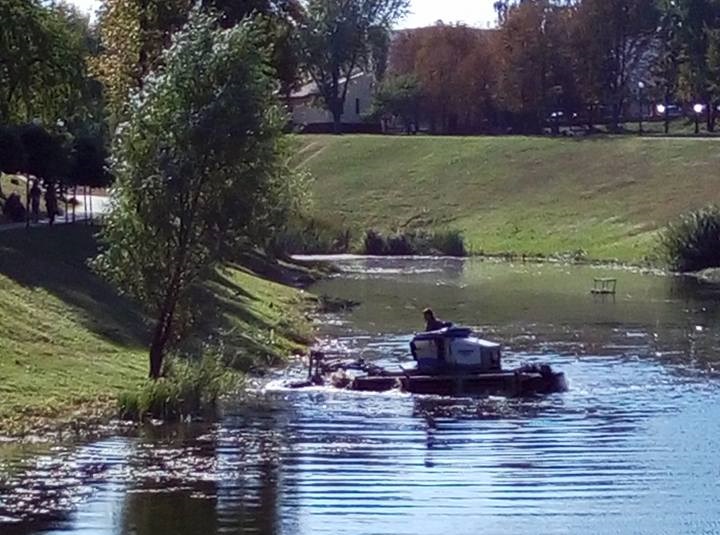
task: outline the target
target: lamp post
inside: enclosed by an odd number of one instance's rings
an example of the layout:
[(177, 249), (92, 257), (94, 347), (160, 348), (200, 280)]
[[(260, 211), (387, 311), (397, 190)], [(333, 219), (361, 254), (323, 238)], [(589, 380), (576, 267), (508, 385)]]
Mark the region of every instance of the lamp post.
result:
[(699, 120), (700, 116), (703, 112), (705, 107), (702, 103), (697, 103), (693, 106), (693, 110), (695, 114), (695, 134), (699, 134), (700, 130), (699, 125)]
[(643, 90), (645, 87), (645, 83), (642, 81), (638, 81), (638, 92), (639, 114), (639, 120), (638, 118), (639, 126), (639, 135), (643, 135), (643, 94)]

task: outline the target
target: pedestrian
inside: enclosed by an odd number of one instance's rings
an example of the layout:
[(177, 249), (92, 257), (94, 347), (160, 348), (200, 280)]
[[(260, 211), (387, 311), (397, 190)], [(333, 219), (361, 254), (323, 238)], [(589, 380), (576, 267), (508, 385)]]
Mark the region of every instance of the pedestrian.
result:
[(58, 214), (57, 196), (54, 183), (50, 183), (47, 187), (45, 197), (46, 208), (50, 226), (54, 225), (55, 218)]
[(39, 185), (38, 180), (34, 180), (32, 187), (30, 190), (31, 212), (33, 220), (36, 224), (39, 220), (40, 203), (42, 195), (41, 189)]

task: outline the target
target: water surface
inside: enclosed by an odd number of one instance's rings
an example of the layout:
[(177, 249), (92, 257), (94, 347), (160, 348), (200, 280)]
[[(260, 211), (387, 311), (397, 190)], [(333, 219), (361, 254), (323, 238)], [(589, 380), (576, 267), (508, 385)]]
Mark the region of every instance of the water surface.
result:
[[(392, 365), (407, 357), (408, 334), (421, 326), (421, 309), (431, 305), (440, 317), (468, 325), (504, 345), (506, 365), (543, 360), (566, 372), (572, 389), (567, 393), (529, 400), (416, 397), (398, 393), (361, 394), (320, 389), (295, 393), (278, 387), (280, 379), (304, 373), (298, 365), (264, 382), (250, 401), (229, 403), (219, 424), (151, 428), (88, 443), (0, 449), (0, 533), (86, 534), (321, 534), (630, 533), (720, 533), (720, 465), (716, 460), (720, 434), (720, 386), (715, 370), (720, 360), (718, 290), (691, 280), (623, 270), (531, 264), (497, 264), (477, 260), (337, 259), (343, 274), (315, 285), (314, 292), (362, 302), (350, 313), (321, 317), (320, 334), (327, 346)], [(595, 299), (589, 293), (594, 277), (616, 276), (618, 296)]]

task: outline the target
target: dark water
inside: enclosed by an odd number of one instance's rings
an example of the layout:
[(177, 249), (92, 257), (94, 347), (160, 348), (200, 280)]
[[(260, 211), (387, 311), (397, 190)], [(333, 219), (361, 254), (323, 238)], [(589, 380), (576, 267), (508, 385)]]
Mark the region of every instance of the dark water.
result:
[[(432, 304), (439, 316), (473, 326), (488, 337), (504, 342), (507, 365), (525, 361), (546, 361), (568, 374), (570, 392), (534, 400), (492, 399), (450, 399), (325, 391), (287, 392), (272, 381), (244, 403), (228, 403), (223, 421), (213, 426), (156, 427), (87, 444), (0, 448), (0, 533), (125, 534), (161, 535), (202, 533), (323, 534), (627, 533), (636, 534), (720, 533), (720, 382), (714, 368), (720, 365), (720, 302), (718, 290), (684, 279), (604, 269), (431, 260), (348, 260), (338, 262), (347, 272), (314, 288), (319, 293), (363, 301), (351, 314), (324, 317), (321, 332), (328, 345), (390, 364), (405, 357), (409, 332), (420, 327), (420, 309)], [(617, 276), (618, 296), (604, 299), (589, 296), (593, 276)], [(284, 376), (302, 373), (298, 368), (287, 371)]]

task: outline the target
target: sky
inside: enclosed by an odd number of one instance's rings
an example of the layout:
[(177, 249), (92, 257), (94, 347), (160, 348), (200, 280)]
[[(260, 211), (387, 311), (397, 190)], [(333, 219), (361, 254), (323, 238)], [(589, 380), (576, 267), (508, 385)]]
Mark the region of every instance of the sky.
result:
[[(430, 25), (439, 20), (449, 23), (460, 22), (473, 26), (484, 27), (495, 20), (493, 8), (494, 0), (411, 0), (411, 13), (402, 21), (398, 24), (398, 28), (412, 28)], [(93, 12), (99, 4), (99, 0), (69, 0), (87, 12)]]

